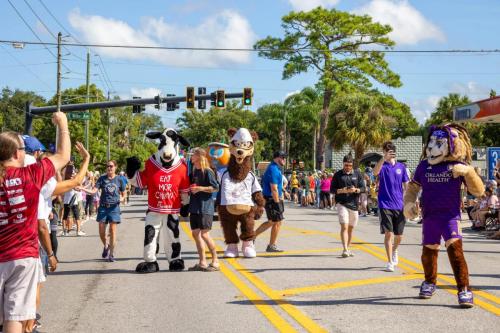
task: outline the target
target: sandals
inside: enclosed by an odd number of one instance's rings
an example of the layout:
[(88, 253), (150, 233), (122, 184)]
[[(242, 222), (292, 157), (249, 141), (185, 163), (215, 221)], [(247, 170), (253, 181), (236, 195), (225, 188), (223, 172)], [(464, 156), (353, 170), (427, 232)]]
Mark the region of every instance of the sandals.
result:
[(193, 266), (188, 268), (188, 271), (205, 271), (209, 268), (206, 266), (201, 266), (200, 264), (196, 264)]
[(221, 267), (210, 264), (207, 266), (203, 266), (199, 264), (195, 264), (195, 265), (189, 268), (188, 267), (188, 271), (197, 271), (210, 272), (219, 271)]

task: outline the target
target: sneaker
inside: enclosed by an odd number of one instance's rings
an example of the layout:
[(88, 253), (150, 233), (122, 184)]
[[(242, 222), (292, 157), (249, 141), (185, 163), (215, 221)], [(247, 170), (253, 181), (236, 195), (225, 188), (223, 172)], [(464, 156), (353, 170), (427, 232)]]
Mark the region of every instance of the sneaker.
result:
[(394, 272), (394, 264), (392, 262), (388, 262), (386, 266), (386, 271), (390, 272)]
[(350, 257), (354, 257), (354, 253), (350, 250), (348, 250), (348, 256)]
[(392, 262), (394, 266), (397, 266), (399, 262), (398, 252), (396, 249), (394, 252), (393, 250), (392, 258)]
[(280, 249), (274, 244), (269, 244), (266, 249), (266, 252), (282, 252), (284, 251)]
[(106, 247), (103, 247), (102, 257), (103, 259), (108, 257), (109, 253), (109, 246), (104, 246)]
[(111, 253), (108, 257), (108, 262), (115, 262), (116, 260), (112, 254)]
[(432, 297), (436, 290), (436, 285), (432, 283), (429, 283), (425, 281), (423, 281), (421, 285), (419, 294), (419, 298), (424, 299), (428, 299)]
[(343, 250), (342, 255), (343, 258), (345, 258), (349, 257), (349, 250)]
[(472, 308), (474, 305), (472, 292), (466, 289), (465, 290), (458, 292), (458, 302), (461, 308)]
[(86, 234), (86, 233), (82, 231), (78, 231), (77, 234), (77, 236), (85, 236)]

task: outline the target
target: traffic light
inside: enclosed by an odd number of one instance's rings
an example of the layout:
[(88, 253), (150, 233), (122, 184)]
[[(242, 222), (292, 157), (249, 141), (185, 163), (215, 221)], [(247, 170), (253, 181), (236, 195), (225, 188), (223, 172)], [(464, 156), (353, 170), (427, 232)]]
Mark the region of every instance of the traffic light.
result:
[(252, 88), (244, 88), (243, 95), (243, 104), (244, 106), (248, 106), (252, 105)]
[[(138, 114), (145, 111), (145, 105), (141, 105), (137, 104), (139, 105), (133, 105), (132, 108), (132, 113), (134, 114)], [(141, 97), (138, 97), (134, 96), (133, 99), (141, 99)]]
[[(198, 102), (198, 109), (206, 109), (206, 101), (204, 100), (199, 99)], [(206, 88), (204, 87), (198, 87), (198, 95), (205, 95), (206, 93)]]
[(224, 90), (217, 90), (216, 95), (216, 107), (220, 109), (224, 109), (225, 107), (225, 94)]
[[(171, 102), (167, 102), (167, 106), (166, 110), (169, 111), (175, 111), (175, 103)], [(171, 97), (175, 96), (175, 94), (167, 94), (167, 97)]]
[(195, 100), (195, 96), (194, 87), (187, 87), (186, 90), (186, 108), (189, 109), (194, 109)]
[(215, 108), (216, 104), (216, 93), (212, 92), (211, 95), (211, 106), (214, 106)]
[(160, 95), (158, 95), (154, 97), (156, 103), (154, 107), (159, 110), (161, 109), (161, 100)]

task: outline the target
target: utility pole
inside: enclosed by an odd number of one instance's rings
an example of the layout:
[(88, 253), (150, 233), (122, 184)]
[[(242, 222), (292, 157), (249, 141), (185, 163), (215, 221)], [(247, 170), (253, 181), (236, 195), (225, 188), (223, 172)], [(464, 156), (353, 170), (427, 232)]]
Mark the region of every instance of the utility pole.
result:
[[(62, 62), (61, 55), (61, 50), (62, 34), (60, 31), (58, 34), (57, 59), (57, 79), (56, 95), (57, 97), (56, 112), (59, 112), (61, 108), (61, 60)], [(58, 147), (59, 143), (59, 130), (57, 127), (56, 130), (55, 146)]]
[[(87, 57), (86, 78), (86, 103), (89, 103), (90, 85), (90, 51), (91, 50), (87, 49)], [(89, 119), (85, 120), (85, 148), (89, 151)], [(91, 110), (87, 110), (88, 113)]]
[[(111, 137), (110, 118), (110, 110), (111, 109), (107, 108), (107, 127), (108, 133), (107, 152), (107, 160), (108, 162), (111, 158), (110, 153)], [(110, 99), (110, 93), (108, 90), (108, 98), (107, 96), (108, 102)]]
[(57, 59), (57, 86), (56, 90), (57, 100), (57, 107), (56, 111), (58, 112), (60, 111), (61, 103), (61, 50), (62, 34), (60, 31), (58, 34)]
[(314, 130), (313, 145), (313, 170), (316, 170), (316, 142), (317, 132), (317, 128), (316, 126)]

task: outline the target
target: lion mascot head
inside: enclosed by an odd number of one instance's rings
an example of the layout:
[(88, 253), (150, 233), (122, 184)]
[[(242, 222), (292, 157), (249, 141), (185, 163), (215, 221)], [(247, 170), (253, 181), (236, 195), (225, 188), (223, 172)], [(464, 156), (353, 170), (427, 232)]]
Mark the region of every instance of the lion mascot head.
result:
[(429, 164), (434, 165), (438, 164), (444, 161), (457, 161), (470, 164), (472, 157), (472, 147), (467, 130), (463, 126), (453, 123), (440, 126), (431, 125), (429, 132), (424, 148), (421, 159), (427, 159)]

